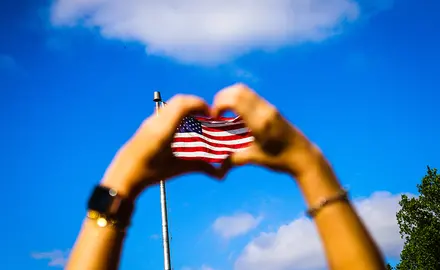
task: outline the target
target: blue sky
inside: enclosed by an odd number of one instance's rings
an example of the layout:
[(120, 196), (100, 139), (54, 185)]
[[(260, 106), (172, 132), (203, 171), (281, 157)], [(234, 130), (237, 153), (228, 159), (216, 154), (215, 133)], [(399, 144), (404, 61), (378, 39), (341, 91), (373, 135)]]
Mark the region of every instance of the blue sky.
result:
[[(61, 266), (74, 242), (84, 216), (86, 200), (117, 150), (153, 110), (152, 93), (158, 89), (167, 100), (177, 93), (197, 94), (210, 102), (217, 90), (236, 82), (247, 83), (276, 106), (320, 147), (332, 163), (343, 184), (347, 186), (360, 212), (390, 261), (394, 263), (401, 248), (395, 217), (399, 193), (416, 193), (415, 186), (423, 176), (427, 166), (440, 167), (438, 135), (440, 131), (438, 108), (440, 78), (434, 75), (439, 71), (440, 21), (436, 12), (440, 6), (433, 0), (360, 1), (331, 0), (328, 7), (319, 7), (319, 1), (309, 0), (307, 8), (293, 0), (288, 12), (283, 6), (286, 1), (275, 1), (269, 7), (260, 2), (248, 10), (245, 2), (203, 5), (193, 0), (174, 9), (173, 17), (168, 16), (170, 1), (125, 1), (89, 1), (87, 6), (79, 1), (17, 1), (5, 0), (0, 3), (0, 112), (2, 127), (0, 142), (4, 154), (0, 157), (5, 217), (0, 229), (6, 236), (1, 242), (0, 269), (43, 269)], [(266, 269), (269, 264), (273, 270), (304, 269), (323, 269), (322, 253), (313, 226), (303, 215), (305, 205), (293, 180), (286, 176), (250, 166), (234, 170), (222, 184), (201, 175), (184, 176), (167, 184), (173, 268), (177, 270)], [(158, 187), (146, 191), (139, 201), (123, 254), (121, 269), (161, 269), (163, 265), (159, 195)], [(221, 15), (204, 17), (201, 13)], [(312, 263), (307, 256), (316, 256)], [(284, 250), (277, 244), (285, 243)]]

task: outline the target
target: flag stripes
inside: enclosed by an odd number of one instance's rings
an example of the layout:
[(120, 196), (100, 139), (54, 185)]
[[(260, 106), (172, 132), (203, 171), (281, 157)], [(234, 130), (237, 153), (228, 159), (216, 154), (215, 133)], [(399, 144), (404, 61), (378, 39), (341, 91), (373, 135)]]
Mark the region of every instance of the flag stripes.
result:
[(223, 117), (215, 120), (207, 118), (189, 116), (184, 118), (178, 128), (171, 146), (175, 156), (184, 159), (196, 159), (203, 160), (208, 162), (217, 163), (221, 162), (225, 159), (232, 153), (242, 150), (249, 146), (254, 140), (250, 131), (243, 122), (240, 117), (230, 118)]

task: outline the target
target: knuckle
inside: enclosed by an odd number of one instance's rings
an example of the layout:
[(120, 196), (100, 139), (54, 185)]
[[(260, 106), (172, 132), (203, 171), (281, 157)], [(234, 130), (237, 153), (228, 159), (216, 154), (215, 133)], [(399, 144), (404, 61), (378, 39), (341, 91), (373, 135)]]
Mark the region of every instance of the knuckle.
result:
[(184, 104), (187, 97), (187, 96), (182, 94), (178, 94), (174, 96), (173, 97), (169, 103), (172, 104), (177, 104), (175, 105), (179, 106), (183, 104)]
[(270, 120), (274, 120), (280, 116), (280, 114), (276, 107), (275, 107), (272, 105), (267, 105), (266, 108), (266, 118)]
[(250, 89), (245, 85), (240, 83), (241, 84), (236, 84), (233, 88), (235, 94), (240, 96), (244, 96), (249, 94), (250, 93)]
[(170, 111), (173, 111), (173, 115), (177, 114), (182, 115), (184, 115), (191, 112), (192, 111), (202, 111), (206, 110), (206, 106), (207, 106), (204, 100), (196, 96), (192, 95), (189, 95), (179, 94), (175, 96), (174, 96), (168, 107)]
[(239, 83), (228, 87), (224, 89), (217, 94), (215, 98), (215, 103), (222, 104), (227, 104), (228, 106), (235, 107), (239, 105), (242, 101), (245, 101), (249, 99), (249, 89), (246, 85)]
[(239, 91), (248, 91), (250, 90), (248, 86), (246, 84), (242, 83), (238, 83), (234, 85), (234, 89), (235, 88)]
[(178, 94), (174, 96), (170, 102), (170, 103), (175, 110), (180, 111), (184, 111), (189, 109), (190, 108), (198, 105), (199, 100), (194, 96), (182, 94)]
[(246, 85), (244, 84), (238, 84), (235, 88), (235, 94), (234, 96), (238, 102), (255, 103), (262, 99), (258, 94)]
[(197, 106), (201, 105), (205, 103), (200, 97), (193, 95), (187, 95), (186, 98), (186, 104), (193, 106)]
[(245, 100), (249, 98), (249, 90), (246, 86), (242, 85), (237, 85), (231, 89), (230, 95), (231, 101), (234, 104), (240, 103), (240, 102)]
[(265, 108), (260, 109), (257, 117), (258, 117), (259, 120), (257, 121), (256, 126), (255, 128), (260, 131), (267, 131), (272, 129), (274, 124), (278, 122), (277, 119), (279, 119), (280, 115), (279, 111), (273, 106), (265, 106)]

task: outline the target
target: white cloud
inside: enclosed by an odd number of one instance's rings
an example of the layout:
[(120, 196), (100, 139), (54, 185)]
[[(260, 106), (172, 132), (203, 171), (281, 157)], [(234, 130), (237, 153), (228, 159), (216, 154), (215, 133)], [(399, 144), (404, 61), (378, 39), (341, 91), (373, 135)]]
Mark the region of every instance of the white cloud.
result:
[[(235, 270), (258, 270), (268, 269), (277, 270), (300, 269), (321, 269), (325, 268), (325, 259), (322, 246), (319, 239), (314, 225), (311, 220), (302, 217), (293, 221), (287, 225), (281, 226), (276, 232), (266, 233), (262, 233), (247, 245), (235, 263)], [(379, 245), (383, 253), (388, 257), (398, 257), (403, 246), (403, 241), (400, 237), (396, 216), (399, 206), (400, 195), (393, 195), (387, 192), (376, 192), (368, 198), (355, 200), (355, 207)]]
[[(272, 50), (284, 46), (307, 42), (315, 42), (320, 41), (340, 32), (340, 28), (344, 23), (354, 21), (360, 17), (360, 5), (353, 0), (209, 0), (187, 0), (183, 1), (171, 0), (55, 0), (52, 7), (51, 20), (55, 26), (75, 26), (80, 25), (99, 29), (104, 37), (139, 42), (146, 46), (147, 53), (171, 57), (181, 61), (191, 63), (214, 64), (225, 62), (253, 50)], [(385, 0), (376, 0), (381, 3)]]
[(206, 265), (201, 265), (203, 266), (199, 269), (202, 270), (213, 270), (215, 269), (211, 267)]
[(245, 234), (251, 230), (257, 227), (262, 220), (262, 217), (255, 217), (248, 213), (238, 213), (231, 216), (223, 216), (216, 219), (212, 226), (215, 232), (216, 232), (226, 239), (229, 239), (241, 235)]
[(31, 254), (31, 256), (35, 259), (44, 259), (49, 260), (49, 261), (48, 265), (54, 267), (59, 267), (63, 268), (66, 264), (68, 259), (69, 253), (69, 251), (53, 250), (55, 251), (47, 252), (36, 252)]
[(232, 77), (239, 79), (239, 81), (246, 83), (246, 82), (251, 83), (257, 83), (259, 79), (258, 78), (258, 77), (248, 70), (242, 68), (238, 68), (237, 66), (233, 72)]
[(204, 266), (203, 264), (200, 268), (196, 268), (186, 267), (181, 268), (181, 270), (213, 270), (215, 269), (209, 266), (204, 264)]

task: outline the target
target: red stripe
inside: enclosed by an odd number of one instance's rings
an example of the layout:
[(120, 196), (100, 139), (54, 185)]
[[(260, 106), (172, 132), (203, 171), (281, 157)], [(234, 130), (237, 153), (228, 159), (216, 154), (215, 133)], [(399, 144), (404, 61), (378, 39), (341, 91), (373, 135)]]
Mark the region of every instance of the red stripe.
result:
[(195, 116), (197, 117), (193, 117), (197, 120), (207, 122), (217, 122), (221, 121), (228, 122), (234, 121), (232, 122), (237, 122), (242, 120), (241, 117), (222, 117), (212, 118), (200, 116)]
[(201, 160), (210, 163), (222, 163), (225, 159), (216, 158), (200, 157), (177, 157), (178, 159), (187, 160)]
[(217, 127), (209, 127), (202, 124), (202, 127), (204, 130), (216, 132), (221, 131), (226, 131), (233, 130), (237, 129), (246, 128), (246, 127), (244, 123), (236, 123), (238, 124), (227, 125), (229, 126)]
[[(223, 136), (217, 136), (204, 133), (203, 136), (207, 137), (206, 138), (223, 141), (233, 141), (250, 137), (250, 132), (244, 132), (246, 133), (236, 134), (232, 135), (232, 132), (231, 135)], [(195, 135), (194, 137), (196, 137)]]
[[(203, 152), (218, 155), (230, 154), (234, 152), (233, 150), (221, 150), (221, 151), (209, 149), (210, 148), (197, 146), (195, 147), (172, 147), (174, 153), (175, 152)], [(241, 147), (237, 148), (231, 148), (236, 150), (238, 149), (241, 149), (249, 146), (252, 143), (245, 143), (247, 144), (243, 144)]]
[(198, 152), (198, 151), (211, 154), (218, 155), (228, 155), (234, 152), (235, 151), (230, 150), (226, 151), (217, 151), (204, 147), (173, 147), (173, 152), (187, 152), (185, 153), (192, 152)]
[(205, 139), (198, 137), (193, 137), (189, 138), (176, 138), (175, 137), (174, 142), (188, 142), (186, 143), (193, 142), (204, 142), (211, 146), (216, 147), (229, 147), (233, 149), (239, 149), (245, 147), (249, 144), (249, 143), (250, 142), (231, 145), (219, 143), (216, 143), (210, 142)]
[[(252, 136), (251, 132), (249, 131), (244, 131), (244, 132), (236, 134), (232, 133), (228, 133), (231, 135), (226, 135), (222, 136), (207, 134), (208, 133), (203, 133), (203, 137), (204, 136), (210, 139), (220, 140), (227, 141), (242, 139), (247, 138)], [(210, 131), (218, 132), (220, 130), (216, 130), (212, 129)], [(198, 138), (198, 137), (194, 135), (193, 137), (187, 137), (190, 138)], [(182, 134), (186, 132), (181, 132)], [(205, 130), (205, 128), (202, 129)]]

